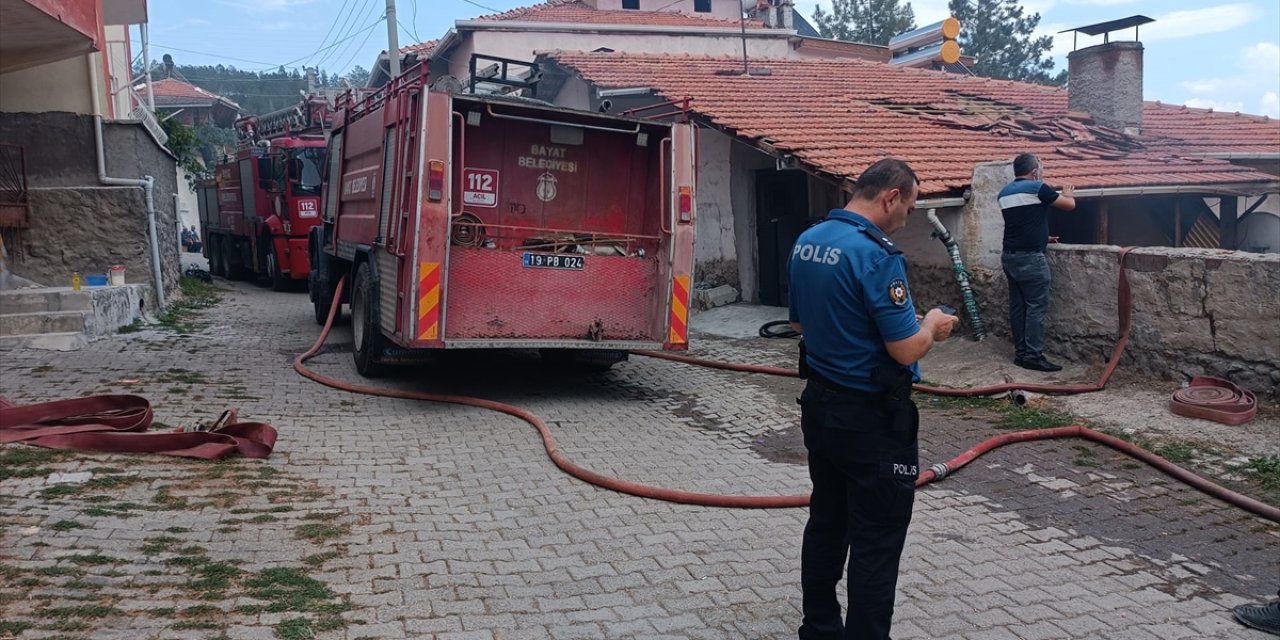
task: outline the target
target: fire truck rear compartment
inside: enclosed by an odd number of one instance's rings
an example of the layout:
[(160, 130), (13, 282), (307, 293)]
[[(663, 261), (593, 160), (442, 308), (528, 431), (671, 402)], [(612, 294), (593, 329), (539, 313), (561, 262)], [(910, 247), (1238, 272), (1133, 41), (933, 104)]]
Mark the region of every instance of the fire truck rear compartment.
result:
[(459, 100), (455, 105), (452, 178), (452, 221), (443, 317), (446, 343), (533, 341), (545, 346), (588, 347), (620, 342), (661, 344), (666, 331), (668, 287), (665, 265), (670, 258), (670, 242), (669, 126), (627, 121), (608, 121), (608, 130), (558, 124), (527, 117), (517, 107)]

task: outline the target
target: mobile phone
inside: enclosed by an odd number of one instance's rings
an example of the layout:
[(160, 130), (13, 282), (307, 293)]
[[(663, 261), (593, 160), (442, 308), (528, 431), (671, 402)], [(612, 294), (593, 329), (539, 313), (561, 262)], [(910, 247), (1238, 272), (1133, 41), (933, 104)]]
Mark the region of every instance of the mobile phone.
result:
[(956, 313), (956, 309), (944, 304), (940, 304), (937, 308), (945, 314), (954, 316)]

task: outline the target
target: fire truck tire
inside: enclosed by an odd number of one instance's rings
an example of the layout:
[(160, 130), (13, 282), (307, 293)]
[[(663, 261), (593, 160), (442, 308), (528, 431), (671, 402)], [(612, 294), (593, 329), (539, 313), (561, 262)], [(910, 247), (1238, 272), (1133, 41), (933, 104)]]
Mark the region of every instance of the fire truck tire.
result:
[(383, 350), (383, 339), (381, 335), (373, 297), (376, 293), (368, 265), (362, 263), (357, 266), (351, 297), (351, 306), (354, 360), (358, 373), (367, 378), (377, 377), (383, 371), (383, 366), (377, 360), (376, 355)]
[(281, 267), (279, 258), (274, 249), (269, 248), (267, 252), (266, 267), (270, 280), (271, 287), (273, 291), (280, 292), (289, 291), (292, 287), (292, 280), (284, 274)]
[(238, 244), (234, 238), (227, 237), (222, 244), (221, 257), (222, 268), (226, 278), (230, 280), (242, 280), (244, 277), (244, 269), (239, 256), (239, 249)]
[(223, 268), (221, 253), (222, 235), (211, 235), (208, 239), (208, 262), (211, 275), (221, 277), (225, 277), (225, 272)]
[(613, 365), (627, 360), (628, 352), (619, 350), (591, 349), (586, 350), (572, 349), (548, 349), (540, 349), (540, 358), (550, 367), (560, 369), (593, 372), (604, 372), (609, 370)]

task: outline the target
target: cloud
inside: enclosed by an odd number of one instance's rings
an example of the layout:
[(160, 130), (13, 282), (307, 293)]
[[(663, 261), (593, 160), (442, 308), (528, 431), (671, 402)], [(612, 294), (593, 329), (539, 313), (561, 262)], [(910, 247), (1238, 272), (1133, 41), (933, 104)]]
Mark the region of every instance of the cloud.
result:
[(1260, 113), (1275, 118), (1280, 118), (1280, 93), (1273, 91), (1268, 91), (1262, 97), (1260, 101)]
[(1174, 11), (1159, 17), (1152, 24), (1143, 26), (1140, 33), (1142, 41), (1153, 41), (1183, 38), (1228, 31), (1247, 25), (1259, 18), (1258, 12), (1252, 5), (1241, 3), (1234, 3), (1200, 9), (1180, 11)]
[(1280, 74), (1280, 44), (1269, 42), (1259, 42), (1245, 50), (1243, 56), (1246, 70), (1260, 74), (1265, 73), (1272, 75)]
[(1240, 112), (1244, 111), (1244, 106), (1242, 102), (1221, 101), (1212, 99), (1196, 97), (1186, 100), (1185, 105), (1189, 107), (1212, 109), (1216, 111), (1231, 112)]

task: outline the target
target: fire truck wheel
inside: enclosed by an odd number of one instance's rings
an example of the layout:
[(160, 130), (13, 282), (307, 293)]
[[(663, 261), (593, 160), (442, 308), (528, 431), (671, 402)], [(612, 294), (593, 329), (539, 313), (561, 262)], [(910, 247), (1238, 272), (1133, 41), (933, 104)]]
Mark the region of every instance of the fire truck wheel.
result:
[(360, 264), (357, 268), (351, 298), (352, 327), (354, 347), (353, 351), (355, 364), (358, 372), (365, 377), (376, 377), (382, 372), (382, 365), (376, 361), (376, 354), (382, 350), (383, 342), (373, 305), (374, 289), (367, 264)]
[(292, 280), (284, 274), (281, 268), (279, 259), (276, 253), (273, 249), (268, 249), (267, 256), (266, 265), (270, 280), (272, 290), (278, 292), (283, 292), (289, 290), (292, 284)]
[(208, 262), (211, 275), (221, 277), (225, 277), (225, 272), (223, 269), (221, 250), (222, 239), (220, 235), (212, 235), (208, 240)]
[(221, 248), (222, 268), (226, 278), (230, 280), (242, 280), (244, 277), (244, 269), (238, 258), (239, 248), (236, 241), (231, 238), (225, 238)]

